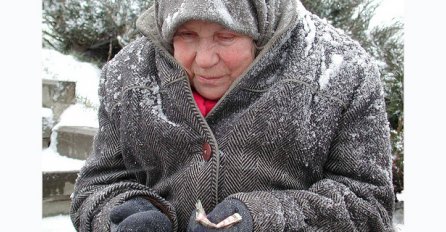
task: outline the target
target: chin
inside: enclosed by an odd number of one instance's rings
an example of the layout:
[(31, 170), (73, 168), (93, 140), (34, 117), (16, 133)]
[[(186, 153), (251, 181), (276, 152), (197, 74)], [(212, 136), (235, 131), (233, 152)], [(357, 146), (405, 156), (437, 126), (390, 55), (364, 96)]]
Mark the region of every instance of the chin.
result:
[(209, 95), (203, 95), (203, 97), (209, 100), (216, 100), (220, 99), (223, 95), (218, 95), (213, 94)]
[(215, 92), (197, 91), (201, 94), (200, 95), (209, 100), (217, 100), (221, 98), (224, 94), (220, 94), (218, 93), (216, 94)]

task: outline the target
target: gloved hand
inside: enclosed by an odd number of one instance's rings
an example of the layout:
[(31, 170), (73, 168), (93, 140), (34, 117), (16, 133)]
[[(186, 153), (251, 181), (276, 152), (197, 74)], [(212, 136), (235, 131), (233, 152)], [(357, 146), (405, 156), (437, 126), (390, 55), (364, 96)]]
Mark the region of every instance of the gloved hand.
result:
[(135, 232), (164, 231), (168, 232), (172, 231), (172, 224), (167, 216), (160, 211), (154, 206), (146, 199), (140, 197), (136, 197), (129, 200), (120, 205), (117, 206), (112, 209), (110, 214), (111, 226), (111, 232), (118, 232), (131, 231)]
[(189, 232), (206, 232), (204, 231), (213, 232), (249, 232), (253, 231), (253, 224), (252, 217), (244, 203), (239, 200), (235, 199), (229, 199), (223, 201), (216, 206), (211, 212), (207, 214), (207, 218), (213, 223), (217, 223), (225, 219), (235, 213), (239, 213), (243, 219), (241, 221), (227, 228), (213, 229), (208, 228), (195, 221), (196, 217), (195, 210), (193, 212), (190, 218), (187, 230)]

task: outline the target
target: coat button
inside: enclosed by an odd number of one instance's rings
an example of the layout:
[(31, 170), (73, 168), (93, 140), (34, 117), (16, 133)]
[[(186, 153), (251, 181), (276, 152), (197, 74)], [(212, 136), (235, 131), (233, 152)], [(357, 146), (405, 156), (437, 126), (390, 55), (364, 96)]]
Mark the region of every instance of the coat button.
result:
[(202, 149), (203, 153), (202, 154), (203, 158), (205, 161), (209, 161), (211, 157), (211, 153), (212, 153), (210, 144), (206, 142), (203, 145)]

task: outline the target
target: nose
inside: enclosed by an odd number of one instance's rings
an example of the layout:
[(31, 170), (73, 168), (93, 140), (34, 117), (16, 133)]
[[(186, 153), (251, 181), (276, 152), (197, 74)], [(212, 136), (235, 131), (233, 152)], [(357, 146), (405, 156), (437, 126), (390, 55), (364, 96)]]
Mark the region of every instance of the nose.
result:
[(219, 62), (219, 56), (216, 48), (212, 41), (202, 40), (204, 41), (200, 41), (200, 43), (196, 51), (195, 61), (196, 63), (199, 67), (204, 69), (209, 68), (215, 65)]

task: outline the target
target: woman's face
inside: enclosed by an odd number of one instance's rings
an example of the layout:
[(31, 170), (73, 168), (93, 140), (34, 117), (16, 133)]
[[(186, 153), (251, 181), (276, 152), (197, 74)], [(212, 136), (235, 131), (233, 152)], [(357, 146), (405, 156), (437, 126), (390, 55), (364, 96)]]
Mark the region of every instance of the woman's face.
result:
[(255, 50), (253, 39), (247, 36), (242, 35), (225, 28), (219, 24), (203, 21), (192, 20), (185, 23), (178, 28), (173, 38), (174, 54), (175, 59), (185, 68), (192, 86), (199, 94), (208, 99), (215, 100), (221, 98), (231, 85), (247, 68), (253, 62)]

